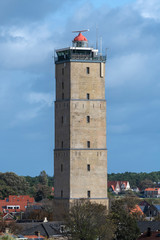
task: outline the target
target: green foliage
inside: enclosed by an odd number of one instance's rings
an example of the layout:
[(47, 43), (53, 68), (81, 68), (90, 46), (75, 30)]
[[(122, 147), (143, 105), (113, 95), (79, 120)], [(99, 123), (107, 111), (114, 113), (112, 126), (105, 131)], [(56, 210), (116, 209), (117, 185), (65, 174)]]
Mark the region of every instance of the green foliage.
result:
[(53, 185), (53, 177), (49, 177), (46, 173), (45, 171), (42, 171), (39, 176), (33, 177), (27, 176), (25, 177), (19, 176), (12, 172), (0, 173), (0, 198), (3, 199), (6, 197), (8, 197), (10, 195), (29, 195), (37, 198), (38, 200), (39, 201), (45, 198), (46, 198), (50, 197), (51, 193), (51, 188)]
[(141, 182), (147, 179), (148, 180), (152, 181), (152, 183), (155, 182), (160, 182), (160, 171), (156, 171), (158, 172), (145, 173), (145, 172), (138, 173), (130, 172), (120, 173), (114, 174), (116, 173), (108, 174), (108, 180), (111, 181), (125, 181), (123, 180), (129, 181), (130, 184), (132, 188), (135, 187), (140, 187)]
[(39, 176), (32, 177), (30, 176), (26, 176), (24, 177), (29, 184), (30, 187), (32, 187), (38, 184), (39, 182)]
[(82, 200), (80, 201), (76, 201), (70, 211), (69, 216), (67, 220), (66, 228), (69, 232), (70, 239), (79, 240), (98, 240), (96, 239), (103, 240), (136, 240), (140, 233), (137, 224), (136, 218), (132, 215), (132, 211), (137, 203), (138, 199), (133, 197), (127, 197), (120, 200), (113, 200), (109, 214), (107, 214), (105, 206), (100, 204), (92, 203), (89, 201)]
[(45, 198), (48, 198), (50, 196), (51, 192), (51, 188), (48, 186), (42, 185), (38, 185), (37, 190), (35, 194), (35, 201), (39, 202), (40, 201)]
[(15, 240), (15, 238), (14, 238), (10, 235), (3, 235), (5, 236), (0, 236), (0, 240)]
[(130, 212), (131, 208), (134, 208), (135, 204), (134, 200), (133, 202), (129, 200), (131, 199), (124, 199), (122, 200), (117, 200), (112, 203), (111, 210), (109, 216), (110, 219), (112, 220), (116, 227), (115, 235), (114, 236), (114, 240), (136, 240), (140, 233), (139, 231), (135, 217), (134, 218)]
[(139, 184), (140, 189), (144, 190), (146, 188), (150, 188), (154, 187), (154, 185), (152, 181), (148, 179), (144, 179), (146, 180), (142, 180)]
[(21, 228), (21, 227), (14, 222), (8, 222), (2, 219), (0, 221), (0, 232), (5, 232), (6, 228), (10, 229), (9, 230), (9, 233), (12, 234), (19, 234), (22, 229)]
[(69, 230), (69, 235), (71, 235), (71, 239), (78, 240), (95, 240), (99, 239), (103, 240), (111, 240), (113, 236), (114, 232), (114, 226), (111, 221), (109, 221), (107, 214), (106, 208), (105, 206), (100, 204), (92, 203), (90, 201), (80, 200), (79, 201), (75, 201), (73, 206), (70, 211), (69, 215), (66, 222), (67, 229)]
[(53, 187), (54, 185), (54, 177), (48, 176), (47, 174), (48, 180), (48, 186)]
[(5, 173), (0, 173), (0, 196), (1, 198), (8, 197), (8, 195), (24, 195), (27, 191), (28, 193), (29, 188), (29, 184), (27, 182), (24, 177), (19, 176), (12, 172), (7, 172)]
[(48, 178), (46, 172), (43, 170), (44, 171), (40, 172), (39, 179), (39, 183), (42, 185), (48, 186)]

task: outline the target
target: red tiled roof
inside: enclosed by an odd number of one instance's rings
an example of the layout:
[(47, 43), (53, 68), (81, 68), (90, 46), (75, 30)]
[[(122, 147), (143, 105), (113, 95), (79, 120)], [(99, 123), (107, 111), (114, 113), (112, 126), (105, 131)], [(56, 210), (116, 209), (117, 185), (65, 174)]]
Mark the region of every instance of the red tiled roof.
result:
[(143, 191), (159, 191), (160, 189), (160, 188), (147, 188)]
[(118, 183), (119, 185), (119, 187), (123, 184), (126, 186), (128, 182), (129, 181), (108, 181), (108, 188), (112, 186), (114, 186), (115, 189), (117, 185)]
[(143, 211), (141, 209), (137, 204), (135, 207), (135, 209), (134, 207), (131, 211), (131, 213), (138, 213), (142, 215), (144, 215)]
[[(6, 211), (10, 213), (17, 211), (15, 212), (25, 211), (28, 203), (33, 203), (35, 201), (34, 198), (27, 195), (22, 195), (18, 196), (14, 195), (9, 195), (9, 197), (4, 199), (5, 200), (0, 200), (0, 212)], [(7, 209), (7, 206), (16, 206), (20, 208), (18, 209)]]
[(114, 187), (114, 190), (116, 188), (117, 184), (118, 181), (108, 181), (108, 188), (112, 186)]
[(112, 187), (112, 188), (114, 192), (115, 188), (114, 185), (109, 186)]
[(145, 233), (138, 238), (138, 240), (140, 239), (144, 239), (151, 240), (160, 239), (157, 237), (160, 237), (160, 231), (156, 231), (158, 232), (151, 232), (151, 236), (147, 236), (147, 233)]
[(41, 238), (46, 238), (44, 236), (40, 235), (41, 236), (33, 235), (24, 235), (24, 237), (29, 239), (34, 238), (38, 238), (36, 239)]

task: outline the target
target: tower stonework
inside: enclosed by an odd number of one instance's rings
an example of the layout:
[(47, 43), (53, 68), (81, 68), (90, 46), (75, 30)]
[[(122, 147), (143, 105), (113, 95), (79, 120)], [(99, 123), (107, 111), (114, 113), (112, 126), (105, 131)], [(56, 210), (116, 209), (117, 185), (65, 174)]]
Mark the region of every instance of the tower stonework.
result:
[(98, 54), (98, 50), (88, 47), (88, 40), (80, 33), (73, 41), (73, 46), (67, 48), (56, 50), (57, 57), (55, 58), (56, 86), (55, 117), (55, 139), (54, 162), (54, 181), (55, 191), (54, 195), (55, 199), (71, 202), (76, 199), (89, 199), (92, 201), (106, 205), (108, 204), (107, 191), (107, 160), (106, 137), (106, 111), (105, 88), (105, 65), (106, 57)]

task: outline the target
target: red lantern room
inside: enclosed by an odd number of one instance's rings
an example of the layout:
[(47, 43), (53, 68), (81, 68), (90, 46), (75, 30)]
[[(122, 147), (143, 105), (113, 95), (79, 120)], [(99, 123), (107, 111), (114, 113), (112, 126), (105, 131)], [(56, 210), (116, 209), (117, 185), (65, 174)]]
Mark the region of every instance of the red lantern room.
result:
[(73, 47), (88, 47), (88, 41), (86, 37), (82, 35), (81, 31), (80, 30), (78, 36), (76, 36), (72, 42), (73, 42)]

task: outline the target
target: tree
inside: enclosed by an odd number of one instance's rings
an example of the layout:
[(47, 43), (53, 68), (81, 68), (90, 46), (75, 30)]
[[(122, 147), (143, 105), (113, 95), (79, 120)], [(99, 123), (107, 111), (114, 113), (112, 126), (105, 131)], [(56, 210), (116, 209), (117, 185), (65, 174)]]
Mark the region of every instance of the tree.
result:
[(51, 212), (49, 212), (44, 209), (36, 209), (38, 210), (33, 210), (25, 214), (23, 219), (30, 219), (39, 221), (43, 221), (46, 217), (48, 221), (53, 221), (53, 213)]
[(95, 239), (104, 240), (108, 240), (112, 239), (114, 231), (114, 226), (111, 221), (109, 223), (109, 219), (108, 219), (106, 207), (103, 205), (95, 203), (91, 203), (90, 201), (84, 200), (76, 200), (70, 210), (66, 223), (67, 228), (71, 237), (71, 239), (78, 240), (97, 240)]
[(27, 182), (24, 177), (19, 176), (12, 172), (7, 172), (5, 173), (0, 173), (0, 195), (2, 198), (7, 197), (9, 196), (7, 195), (21, 195), (26, 194), (29, 188), (29, 184)]
[(19, 232), (22, 230), (21, 227), (14, 222), (8, 222), (4, 220), (1, 218), (0, 219), (0, 232), (4, 232), (6, 228), (9, 228), (10, 233), (15, 234), (21, 233)]
[(146, 188), (150, 188), (151, 186), (151, 188), (155, 186), (154, 185), (152, 181), (148, 179), (144, 179), (146, 180), (141, 181), (139, 185), (140, 189), (143, 190)]
[[(130, 212), (129, 207), (125, 201), (123, 200), (117, 200), (112, 204), (111, 209), (109, 216), (110, 220), (112, 220), (116, 227), (115, 236), (114, 235), (114, 240), (136, 240), (139, 235), (140, 232), (139, 231), (136, 220), (132, 215)], [(132, 204), (131, 204), (132, 206), (134, 205)]]
[(0, 240), (14, 240), (16, 239), (9, 235), (3, 235), (5, 236), (0, 236)]
[(39, 183), (43, 185), (48, 186), (48, 178), (46, 172), (44, 170), (40, 172), (39, 179)]
[(156, 171), (158, 172), (145, 173), (145, 172), (138, 173), (130, 172), (120, 173), (114, 174), (116, 173), (108, 174), (108, 180), (111, 181), (129, 181), (130, 185), (133, 189), (133, 187), (139, 187), (140, 189), (140, 183), (145, 180), (147, 179), (153, 181), (151, 182), (156, 182), (156, 183), (160, 181), (160, 171)]
[(36, 193), (35, 194), (35, 201), (39, 202), (40, 201), (43, 199), (48, 198), (51, 194), (51, 187), (50, 187), (43, 185), (38, 185), (38, 188)]

